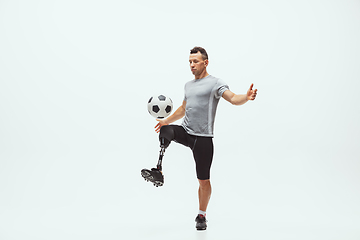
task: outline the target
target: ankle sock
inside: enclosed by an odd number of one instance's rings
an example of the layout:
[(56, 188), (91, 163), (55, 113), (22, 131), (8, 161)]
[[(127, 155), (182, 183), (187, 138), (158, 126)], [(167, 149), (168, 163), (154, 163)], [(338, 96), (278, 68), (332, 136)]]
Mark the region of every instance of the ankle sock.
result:
[(206, 216), (206, 211), (199, 210), (199, 214), (204, 216), (205, 218)]

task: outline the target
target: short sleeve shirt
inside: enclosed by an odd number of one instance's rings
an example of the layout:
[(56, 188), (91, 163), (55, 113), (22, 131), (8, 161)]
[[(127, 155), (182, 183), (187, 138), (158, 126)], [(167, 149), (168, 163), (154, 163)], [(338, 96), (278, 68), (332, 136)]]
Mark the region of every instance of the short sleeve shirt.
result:
[(187, 133), (198, 136), (213, 137), (215, 116), (218, 103), (224, 92), (229, 89), (228, 85), (222, 80), (218, 78), (209, 75), (204, 78), (200, 79), (195, 79), (186, 83), (185, 86), (185, 92), (184, 101), (186, 101), (186, 109), (182, 124)]

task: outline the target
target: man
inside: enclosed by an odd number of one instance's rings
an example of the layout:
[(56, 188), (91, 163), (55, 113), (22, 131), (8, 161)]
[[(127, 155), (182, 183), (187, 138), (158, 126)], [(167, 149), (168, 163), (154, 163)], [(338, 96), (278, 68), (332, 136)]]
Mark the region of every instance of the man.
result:
[[(167, 118), (159, 121), (154, 130), (159, 134), (160, 145), (161, 149), (157, 168), (147, 169), (142, 169), (142, 175), (147, 181), (151, 181), (156, 186), (163, 186), (163, 179), (161, 163), (165, 150), (169, 145), (171, 141), (175, 141), (186, 146), (191, 148), (196, 164), (196, 171), (199, 184), (198, 196), (199, 198), (199, 213), (195, 219), (197, 230), (203, 230), (207, 229), (206, 212), (211, 193), (210, 175), (210, 171), (213, 155), (213, 143), (212, 141), (215, 116), (218, 103), (221, 97), (235, 105), (241, 105), (245, 103), (249, 100), (255, 100), (257, 93), (257, 89), (253, 89), (253, 83), (250, 87), (246, 94), (235, 94), (231, 92), (225, 82), (208, 74), (207, 69), (209, 62), (207, 53), (205, 49), (200, 47), (194, 47), (190, 52), (189, 62), (191, 70), (195, 77), (195, 79), (186, 83), (185, 88), (185, 96), (182, 104), (172, 115)], [(184, 118), (181, 126), (169, 124), (184, 117)]]

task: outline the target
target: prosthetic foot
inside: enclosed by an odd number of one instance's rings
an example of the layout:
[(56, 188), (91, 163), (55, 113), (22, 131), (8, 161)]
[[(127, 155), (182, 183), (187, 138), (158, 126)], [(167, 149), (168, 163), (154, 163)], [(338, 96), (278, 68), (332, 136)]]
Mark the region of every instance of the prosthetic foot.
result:
[(163, 186), (164, 182), (164, 178), (161, 171), (160, 170), (156, 168), (152, 168), (151, 170), (146, 169), (142, 169), (141, 172), (142, 177), (146, 180), (144, 181), (152, 182), (154, 186), (159, 187), (159, 186)]
[(164, 155), (166, 146), (162, 144), (161, 147), (158, 163), (156, 168), (152, 168), (151, 170), (146, 169), (142, 169), (141, 172), (141, 176), (146, 180), (144, 181), (149, 181), (153, 183), (155, 187), (163, 186), (164, 182), (164, 177), (162, 173), (162, 159)]

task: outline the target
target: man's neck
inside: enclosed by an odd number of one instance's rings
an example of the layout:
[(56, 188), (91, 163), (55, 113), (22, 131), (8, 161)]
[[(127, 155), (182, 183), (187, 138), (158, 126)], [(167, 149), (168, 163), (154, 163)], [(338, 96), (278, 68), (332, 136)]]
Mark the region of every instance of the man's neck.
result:
[(204, 70), (204, 72), (200, 74), (195, 76), (195, 79), (201, 79), (207, 77), (209, 75), (206, 70), (205, 72)]

